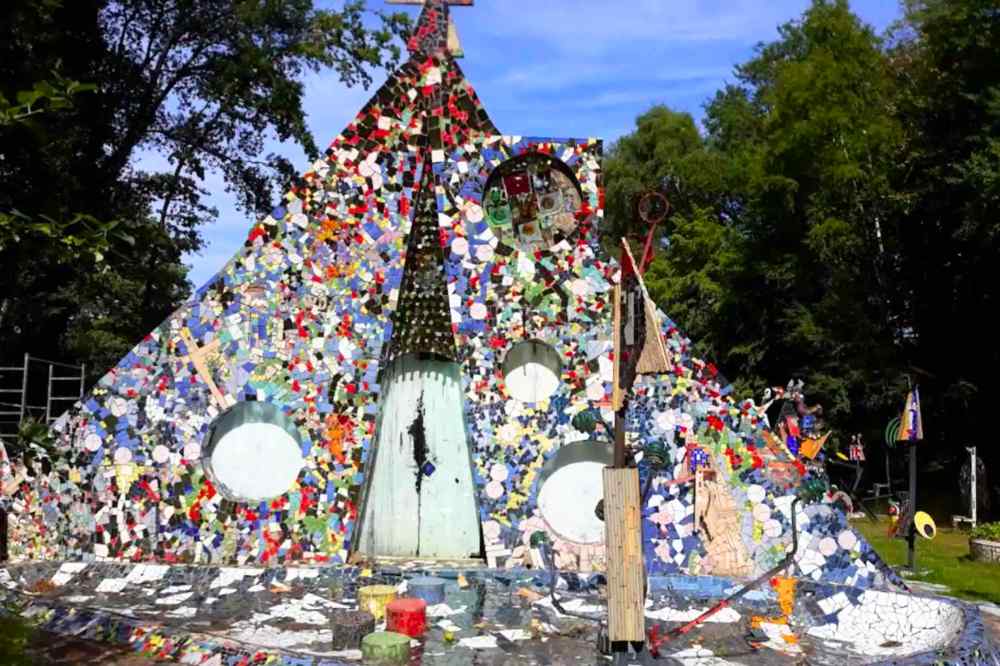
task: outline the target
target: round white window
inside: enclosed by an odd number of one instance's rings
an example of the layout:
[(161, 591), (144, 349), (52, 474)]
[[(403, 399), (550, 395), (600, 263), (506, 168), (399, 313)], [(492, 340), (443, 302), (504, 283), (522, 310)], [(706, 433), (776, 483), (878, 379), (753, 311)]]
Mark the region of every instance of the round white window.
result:
[(544, 520), (558, 536), (568, 541), (580, 544), (596, 544), (604, 541), (605, 529), (604, 524), (594, 513), (598, 503), (603, 497), (603, 469), (612, 463), (612, 451), (608, 445), (600, 442), (586, 441), (565, 445), (546, 463), (540, 475), (540, 488), (538, 498), (538, 506)]
[(561, 362), (558, 352), (551, 346), (538, 340), (528, 340), (514, 345), (508, 352), (504, 359), (503, 366), (504, 379), (507, 391), (513, 398), (530, 403), (539, 402), (552, 396), (559, 387), (561, 380)]
[(235, 501), (261, 501), (278, 497), (289, 490), (303, 467), (304, 462), (297, 430), (292, 422), (273, 403), (245, 402), (236, 405), (219, 416), (212, 425), (203, 457), (203, 463), (207, 473), (223, 496)]

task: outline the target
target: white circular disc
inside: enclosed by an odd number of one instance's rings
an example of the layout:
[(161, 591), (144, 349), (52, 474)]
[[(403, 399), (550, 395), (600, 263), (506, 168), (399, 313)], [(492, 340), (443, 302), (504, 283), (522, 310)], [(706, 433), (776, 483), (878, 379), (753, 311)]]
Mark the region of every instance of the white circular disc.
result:
[(757, 521), (764, 522), (768, 521), (771, 517), (771, 508), (767, 505), (762, 503), (755, 505), (752, 512), (754, 517)]
[(556, 534), (565, 540), (580, 544), (591, 544), (603, 542), (604, 537), (604, 523), (597, 518), (595, 511), (597, 504), (603, 497), (603, 470), (606, 464), (594, 461), (580, 461), (565, 466), (555, 471), (546, 480), (539, 491), (538, 505), (543, 518)]
[(294, 438), (278, 426), (270, 423), (252, 422), (238, 426), (220, 438), (211, 453), (211, 466), (215, 477), (234, 495), (243, 499), (256, 501), (269, 499), (287, 492), (299, 474), (304, 462), (299, 445)]
[(843, 530), (838, 536), (837, 541), (841, 548), (845, 550), (852, 550), (857, 542), (857, 538), (855, 534), (849, 530)]
[(561, 382), (561, 363), (558, 353), (549, 345), (533, 340), (517, 344), (508, 352), (503, 365), (505, 385), (509, 394), (516, 399), (528, 403), (535, 403), (547, 399), (556, 392)]
[(772, 518), (764, 524), (764, 533), (767, 537), (776, 538), (782, 534), (783, 530), (781, 523), (775, 519)]
[(481, 320), (487, 318), (488, 310), (485, 304), (481, 302), (476, 302), (471, 305), (469, 312), (473, 319)]
[(84, 440), (84, 446), (87, 451), (96, 452), (102, 446), (103, 442), (102, 438), (95, 433), (90, 433)]
[(475, 255), (477, 259), (481, 261), (488, 261), (493, 258), (494, 252), (492, 248), (489, 244), (481, 244), (476, 247)]

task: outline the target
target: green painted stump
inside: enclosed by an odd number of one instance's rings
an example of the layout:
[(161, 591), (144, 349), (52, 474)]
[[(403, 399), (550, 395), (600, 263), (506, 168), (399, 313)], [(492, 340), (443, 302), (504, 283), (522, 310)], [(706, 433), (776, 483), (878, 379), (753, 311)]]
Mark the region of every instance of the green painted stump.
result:
[(410, 637), (394, 632), (373, 632), (364, 637), (361, 644), (363, 658), (367, 662), (390, 664), (403, 664), (409, 660), (410, 652)]

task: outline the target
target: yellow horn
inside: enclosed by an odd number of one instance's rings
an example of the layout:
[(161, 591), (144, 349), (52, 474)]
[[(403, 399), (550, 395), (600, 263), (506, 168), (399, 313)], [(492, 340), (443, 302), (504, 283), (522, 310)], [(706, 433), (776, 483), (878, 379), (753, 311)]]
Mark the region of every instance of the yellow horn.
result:
[(933, 539), (936, 535), (936, 525), (932, 517), (927, 513), (923, 511), (919, 511), (914, 514), (914, 524), (918, 533), (923, 537), (929, 539)]

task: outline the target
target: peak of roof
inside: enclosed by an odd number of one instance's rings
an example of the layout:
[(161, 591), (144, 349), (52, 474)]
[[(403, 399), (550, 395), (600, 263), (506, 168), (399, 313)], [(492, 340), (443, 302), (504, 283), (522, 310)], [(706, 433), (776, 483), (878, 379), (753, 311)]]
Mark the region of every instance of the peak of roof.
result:
[(467, 6), (472, 5), (472, 0), (422, 0), (424, 1), (402, 0), (394, 4), (424, 4), (415, 29), (407, 41), (407, 46), (411, 56), (424, 58), (445, 52), (454, 57), (462, 57), (462, 52), (456, 30), (449, 15), (449, 6), (455, 4)]

